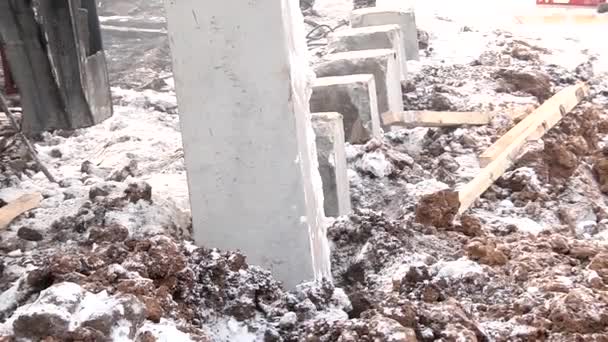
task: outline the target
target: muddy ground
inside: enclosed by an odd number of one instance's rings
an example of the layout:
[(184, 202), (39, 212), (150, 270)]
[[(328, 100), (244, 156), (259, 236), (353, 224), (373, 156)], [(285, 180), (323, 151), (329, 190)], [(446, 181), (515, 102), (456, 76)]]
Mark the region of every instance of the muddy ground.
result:
[[(112, 76), (117, 113), (100, 127), (72, 132), (54, 132), (41, 137), (36, 143), (44, 161), (63, 180), (57, 185), (48, 185), (16, 141), (0, 151), (0, 207), (22, 192), (41, 191), (45, 199), (41, 205), (0, 233), (0, 341), (25, 339), (51, 341), (253, 341), (608, 341), (608, 249), (606, 243), (608, 223), (608, 138), (608, 77), (593, 70), (597, 57), (589, 52), (570, 68), (545, 62), (555, 52), (536, 42), (500, 29), (482, 33), (470, 28), (459, 33), (482, 36), (490, 42), (469, 63), (426, 63), (438, 58), (443, 44), (431, 28), (425, 28), (429, 37), (421, 61), (402, 90), (406, 110), (490, 111), (496, 114), (489, 126), (448, 129), (403, 129), (385, 133), (383, 138), (347, 148), (353, 214), (336, 220), (329, 229), (334, 283), (302, 284), (296, 291), (286, 292), (268, 271), (247, 263), (246, 255), (191, 244), (183, 162), (171, 79), (160, 79), (171, 70), (165, 36), (145, 37), (133, 31), (104, 30)], [(438, 220), (455, 205), (452, 192), (472, 179), (479, 170), (477, 156), (516, 123), (517, 113), (534, 109), (561, 88), (586, 80), (591, 86), (591, 96), (538, 141), (530, 142), (512, 167), (466, 214), (455, 220)], [(104, 25), (163, 29), (161, 2), (130, 3), (102, 2)], [(420, 203), (428, 204), (438, 212), (421, 209)], [(322, 20), (309, 13), (307, 19)]]

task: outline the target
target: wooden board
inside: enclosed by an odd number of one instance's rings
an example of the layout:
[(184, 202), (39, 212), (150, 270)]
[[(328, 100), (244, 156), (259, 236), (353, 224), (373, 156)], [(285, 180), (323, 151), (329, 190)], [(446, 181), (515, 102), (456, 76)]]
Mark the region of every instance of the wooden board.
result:
[(496, 153), (490, 163), (482, 169), (475, 178), (459, 190), (459, 198), (460, 202), (459, 215), (465, 211), (512, 165), (513, 157), (514, 159), (527, 140), (541, 129), (543, 134), (551, 128), (565, 115), (569, 112), (589, 94), (589, 89), (587, 85), (581, 83), (564, 89), (548, 100), (496, 142), (496, 147), (492, 150)]
[(0, 209), (0, 230), (4, 229), (16, 218), (22, 214), (34, 208), (38, 207), (42, 199), (42, 195), (39, 193), (30, 194), (24, 195), (13, 201), (9, 203)]
[(384, 126), (428, 127), (444, 127), (470, 125), (488, 125), (492, 116), (488, 113), (474, 112), (447, 112), (425, 111), (405, 111), (403, 112), (387, 112), (382, 115), (382, 121)]
[[(515, 158), (527, 141), (536, 140), (543, 136), (546, 132), (559, 122), (564, 114), (570, 112), (582, 99), (588, 95), (589, 89), (587, 85), (579, 84), (564, 89), (546, 101), (539, 107), (527, 116), (480, 155), (479, 162), (481, 167), (485, 167), (498, 158), (505, 149), (512, 147), (511, 158)], [(526, 135), (526, 139), (516, 139), (529, 130), (537, 131)]]

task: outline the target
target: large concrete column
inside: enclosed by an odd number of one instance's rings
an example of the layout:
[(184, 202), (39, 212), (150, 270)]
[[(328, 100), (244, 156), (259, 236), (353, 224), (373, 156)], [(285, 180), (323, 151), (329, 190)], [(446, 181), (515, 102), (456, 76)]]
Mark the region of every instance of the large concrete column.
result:
[(189, 181), (195, 239), (198, 244), (225, 249), (240, 249), (247, 255), (249, 262), (267, 267), (290, 288), (301, 281), (330, 276), (329, 251), (325, 233), (322, 189), (308, 104), (314, 75), (308, 66), (303, 19), (299, 10), (298, 0), (214, 1), (186, 0), (167, 0), (166, 5), (184, 148)]

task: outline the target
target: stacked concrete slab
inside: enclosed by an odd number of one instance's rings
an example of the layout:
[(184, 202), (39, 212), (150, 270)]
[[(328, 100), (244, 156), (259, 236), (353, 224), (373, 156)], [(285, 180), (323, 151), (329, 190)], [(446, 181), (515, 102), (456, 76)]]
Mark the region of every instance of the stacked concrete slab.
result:
[(313, 127), (316, 135), (316, 141), (320, 175), (323, 183), (324, 207), (326, 215), (330, 217), (337, 217), (349, 214), (351, 210), (351, 206), (346, 162), (343, 117), (338, 113), (313, 113), (312, 118)]
[(343, 114), (343, 135), (349, 143), (356, 144), (363, 144), (373, 137), (379, 138), (381, 134), (381, 129), (378, 112), (378, 108), (375, 82), (373, 74), (359, 74), (354, 75), (331, 77), (325, 77), (317, 78), (314, 84), (310, 104), (311, 112), (326, 112), (332, 110)]

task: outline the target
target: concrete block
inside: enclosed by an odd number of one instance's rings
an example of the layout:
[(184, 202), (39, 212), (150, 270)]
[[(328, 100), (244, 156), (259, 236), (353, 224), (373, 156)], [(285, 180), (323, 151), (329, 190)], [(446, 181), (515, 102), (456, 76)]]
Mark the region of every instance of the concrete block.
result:
[(361, 144), (365, 143), (373, 137), (380, 137), (381, 133), (381, 127), (374, 76), (370, 74), (359, 74), (355, 75), (316, 78), (314, 85), (310, 103), (311, 112), (325, 112), (334, 111), (342, 114), (345, 140), (353, 144)]
[(400, 26), (406, 54), (408, 60), (419, 60), (418, 37), (414, 10), (396, 9), (392, 9), (377, 7), (371, 8), (359, 9), (352, 12), (351, 17), (351, 27), (362, 27), (395, 24)]
[(343, 120), (343, 116), (338, 113), (313, 113), (312, 118), (313, 128), (316, 135), (316, 141), (319, 170), (323, 184), (324, 204), (325, 213), (329, 217), (337, 217), (350, 214), (351, 207), (345, 148)]
[(324, 223), (322, 189), (310, 112), (308, 107), (314, 76), (308, 65), (303, 19), (296, 0), (244, 2), (240, 0), (208, 1), (193, 0), (165, 1), (180, 118), (192, 209), (194, 237), (196, 244), (223, 249), (243, 251), (250, 263), (268, 268), (291, 290), (301, 281), (331, 277), (328, 245)]
[(401, 80), (406, 80), (407, 70), (407, 59), (405, 49), (403, 44), (402, 31), (398, 25), (381, 25), (375, 26), (345, 29), (334, 32), (328, 36), (328, 44), (327, 48), (330, 53), (334, 53), (374, 49), (390, 49), (395, 50), (400, 69)]
[(402, 111), (403, 107), (402, 94), (399, 71), (399, 66), (396, 58), (396, 54), (393, 50), (383, 49), (355, 51), (326, 55), (323, 60), (315, 67), (315, 71), (318, 77), (343, 76), (357, 74), (373, 74), (375, 79), (378, 108), (380, 115), (388, 111)]

